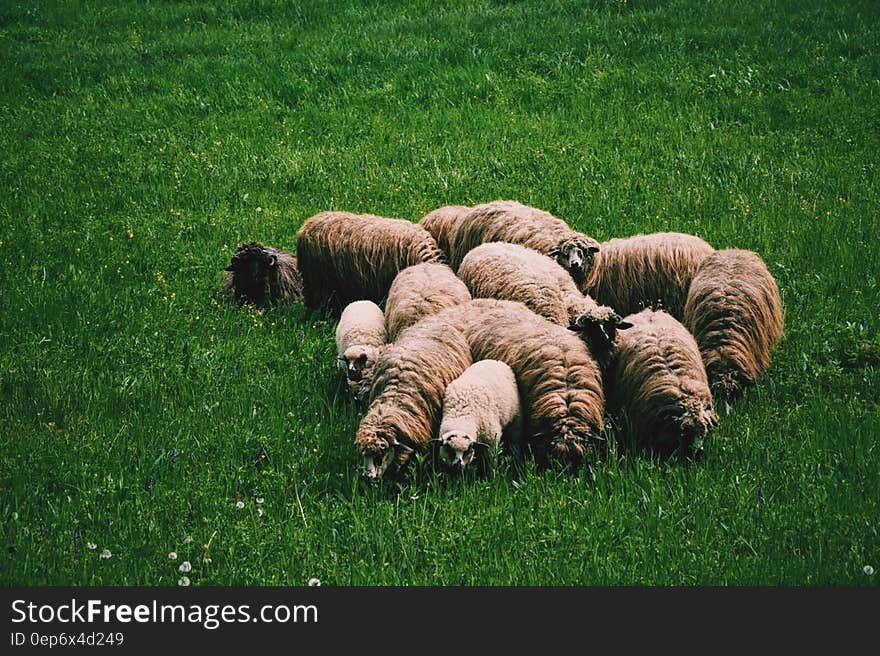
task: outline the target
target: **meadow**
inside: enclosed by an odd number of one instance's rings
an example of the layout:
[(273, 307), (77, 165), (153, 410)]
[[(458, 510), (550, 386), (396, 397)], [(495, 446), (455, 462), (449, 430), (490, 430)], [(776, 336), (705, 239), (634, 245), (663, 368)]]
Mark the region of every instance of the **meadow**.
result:
[[(880, 573), (880, 4), (872, 0), (566, 0), (510, 2), (290, 2), (11, 1), (0, 4), (0, 241), (0, 585), (179, 585), (304, 585), (312, 576), (326, 585), (877, 585)], [(624, 449), (575, 473), (540, 470), (502, 457), (486, 476), (444, 477), (424, 467), (396, 486), (364, 484), (353, 442), (360, 415), (337, 378), (333, 319), (298, 305), (264, 311), (230, 306), (219, 297), (220, 276), (238, 242), (254, 240), (291, 249), (304, 219), (332, 208), (416, 220), (439, 205), (477, 203), (508, 197), (549, 211), (599, 240), (664, 229), (697, 234), (714, 245), (759, 252), (780, 284), (787, 326), (770, 370), (719, 422), (700, 462), (660, 461)]]

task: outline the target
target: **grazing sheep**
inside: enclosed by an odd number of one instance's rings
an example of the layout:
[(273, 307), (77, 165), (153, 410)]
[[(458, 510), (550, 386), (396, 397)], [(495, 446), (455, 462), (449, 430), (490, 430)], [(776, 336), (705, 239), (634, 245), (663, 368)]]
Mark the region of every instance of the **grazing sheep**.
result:
[(374, 368), (369, 408), (359, 427), (355, 441), (358, 452), (363, 457), (364, 473), (371, 478), (394, 475), (408, 462), (414, 452), (424, 452), (439, 429), (444, 394), (449, 383), (458, 378), (472, 362), (470, 347), (461, 332), (436, 316), (424, 319), (401, 333), (394, 344), (390, 345), (379, 357)]
[(586, 332), (589, 342), (599, 354), (610, 345), (621, 317), (611, 308), (599, 305), (591, 298), (581, 293), (569, 274), (551, 258), (525, 246), (502, 242), (484, 243), (469, 251), (462, 260), (457, 273), (475, 298), (491, 298), (521, 302), (534, 312), (554, 323), (563, 326), (577, 324)]
[(488, 242), (506, 242), (519, 244), (556, 258), (558, 263), (579, 283), (591, 268), (594, 254), (599, 251), (599, 245), (594, 239), (572, 229), (562, 220), (545, 211), (513, 201), (498, 200), (472, 207), (462, 215), (456, 205), (436, 210), (423, 219), (448, 246), (447, 254), (451, 265), (456, 271), (467, 252), (479, 245)]
[(482, 360), (470, 366), (447, 387), (443, 403), (443, 414), (439, 430), (439, 455), (442, 462), (451, 469), (461, 469), (470, 463), (476, 455), (476, 448), (482, 446), (492, 447), (498, 445), (505, 429), (512, 440), (518, 441), (521, 430), (521, 415), (519, 394), (514, 373), (508, 365), (496, 360)]
[(297, 261), (292, 254), (282, 249), (265, 246), (259, 242), (240, 243), (232, 257), (231, 264), (225, 269), (222, 284), (222, 294), (230, 300), (235, 300), (239, 305), (250, 304), (260, 307), (279, 305), (302, 299), (302, 279), (297, 268)]
[(384, 351), (386, 343), (385, 337), (386, 331), (384, 315), (381, 309), (372, 301), (362, 300), (348, 304), (342, 313), (336, 331), (336, 341), (339, 366), (346, 378), (348, 387), (358, 401), (366, 402), (372, 382), (373, 368), (380, 354)]
[(451, 248), (452, 240), (457, 230), (458, 221), (472, 208), (466, 206), (458, 205), (451, 205), (441, 207), (429, 213), (420, 220), (419, 224), (433, 236), (438, 246), (444, 253), (449, 261), (451, 254)]
[(577, 465), (585, 455), (593, 454), (596, 443), (601, 442), (605, 402), (600, 369), (583, 340), (568, 330), (545, 319), (518, 302), (490, 299), (475, 299), (469, 302), (440, 312), (433, 319), (463, 333), (470, 345), (474, 360), (492, 359), (502, 361), (511, 367), (519, 384), (525, 420), (524, 435), (540, 459), (548, 450), (551, 458)]
[(366, 299), (382, 304), (394, 278), (400, 270), (412, 265), (427, 262), (443, 262), (445, 258), (431, 235), (421, 227), (406, 220), (345, 212), (322, 212), (306, 220), (297, 235), (297, 259), (303, 282), (304, 303), (312, 309), (326, 304), (335, 310), (355, 300)]
[(696, 236), (667, 232), (633, 236), (622, 239), (614, 239), (601, 243), (590, 272), (579, 286), (582, 292), (591, 296), (600, 303), (611, 306), (622, 315), (634, 313), (647, 307), (664, 310), (681, 321), (688, 288), (701, 263), (715, 251), (708, 243)]
[(416, 323), (423, 318), (435, 314), (441, 310), (471, 300), (471, 296), (466, 286), (446, 264), (426, 263), (407, 267), (398, 273), (391, 285), (385, 307), (386, 341), (391, 342), (406, 328)]
[(646, 309), (624, 318), (625, 330), (618, 333), (605, 379), (609, 406), (615, 411), (625, 415), (640, 447), (652, 449), (662, 455), (668, 455), (680, 447), (700, 449), (703, 438), (716, 419), (705, 369), (695, 340), (682, 324), (666, 312)]
[(696, 338), (713, 392), (719, 398), (732, 400), (741, 395), (770, 364), (771, 351), (783, 334), (784, 315), (778, 286), (760, 256), (751, 251), (724, 248), (705, 260), (691, 283), (684, 310), (684, 323)]

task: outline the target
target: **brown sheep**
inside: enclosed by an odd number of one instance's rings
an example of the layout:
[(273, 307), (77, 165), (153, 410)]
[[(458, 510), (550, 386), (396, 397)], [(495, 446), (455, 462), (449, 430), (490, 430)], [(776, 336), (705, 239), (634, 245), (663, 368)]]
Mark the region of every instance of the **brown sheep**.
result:
[(614, 239), (601, 243), (590, 272), (579, 286), (582, 292), (591, 296), (598, 302), (612, 307), (623, 316), (648, 307), (665, 310), (678, 320), (683, 319), (683, 310), (689, 286), (701, 263), (716, 250), (699, 237), (680, 233), (665, 232)]
[(472, 363), (470, 347), (461, 332), (436, 316), (425, 319), (401, 333), (396, 342), (381, 353), (374, 367), (369, 408), (358, 429), (355, 444), (364, 464), (364, 473), (371, 478), (395, 475), (405, 466), (415, 452), (424, 452), (437, 433), (442, 415), (442, 403), (447, 386), (464, 372)]
[(612, 308), (598, 305), (593, 299), (581, 293), (571, 276), (555, 260), (532, 249), (516, 244), (501, 242), (492, 242), (477, 246), (465, 255), (458, 270), (458, 275), (475, 298), (491, 298), (521, 302), (534, 312), (554, 323), (564, 327), (574, 324), (580, 326), (597, 355), (609, 347), (621, 318)]
[(406, 220), (385, 218), (373, 215), (331, 211), (320, 213), (306, 220), (297, 235), (297, 261), (303, 280), (304, 301), (307, 307), (316, 308), (327, 305), (335, 311), (355, 300), (364, 299), (383, 304), (393, 279), (399, 271), (411, 265), (428, 262), (443, 262), (445, 258), (431, 235), (421, 227)]
[(662, 455), (668, 455), (678, 449), (688, 452), (701, 449), (703, 438), (716, 421), (712, 398), (704, 366), (695, 340), (682, 324), (666, 312), (647, 309), (624, 318), (622, 326), (628, 328), (617, 334), (605, 378), (609, 407), (625, 416), (639, 447), (653, 450)]
[(259, 307), (266, 307), (284, 304), (302, 299), (302, 279), (297, 268), (297, 262), (291, 253), (279, 248), (265, 246), (259, 242), (248, 242), (239, 244), (229, 266), (225, 269), (221, 289), (223, 296), (240, 304), (252, 304)]
[(421, 220), (448, 245), (445, 250), (452, 268), (456, 271), (467, 252), (479, 245), (488, 242), (506, 242), (520, 244), (552, 257), (580, 283), (591, 268), (593, 256), (599, 249), (599, 244), (592, 238), (572, 229), (562, 220), (545, 211), (513, 201), (498, 200), (472, 207), (462, 215), (457, 205), (436, 210)]
[(472, 208), (461, 205), (447, 205), (434, 210), (420, 220), (419, 224), (433, 236), (438, 246), (446, 256), (447, 260), (450, 260), (452, 240), (457, 230), (458, 222)]
[(771, 351), (783, 335), (784, 315), (778, 286), (760, 256), (751, 251), (724, 248), (705, 260), (691, 283), (684, 310), (684, 324), (693, 334), (699, 346), (712, 389), (717, 398), (733, 400), (742, 394), (770, 365)]
[(441, 310), (471, 300), (471, 296), (466, 286), (447, 265), (438, 263), (426, 263), (408, 267), (400, 271), (391, 284), (385, 307), (386, 342), (393, 342), (404, 329), (416, 323), (423, 318), (435, 314)]

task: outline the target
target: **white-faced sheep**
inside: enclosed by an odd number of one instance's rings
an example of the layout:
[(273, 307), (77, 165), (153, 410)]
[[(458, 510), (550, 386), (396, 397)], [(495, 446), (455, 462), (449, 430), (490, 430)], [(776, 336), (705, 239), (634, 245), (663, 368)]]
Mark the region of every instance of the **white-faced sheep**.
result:
[(602, 440), (604, 397), (600, 369), (583, 340), (565, 328), (553, 323), (534, 313), (521, 303), (494, 299), (475, 299), (469, 302), (440, 312), (433, 319), (462, 332), (469, 343), (474, 360), (492, 359), (504, 362), (514, 371), (519, 386), (526, 424), (524, 436), (538, 458), (548, 455), (554, 460), (576, 465), (587, 455), (595, 453)]
[(441, 310), (470, 300), (471, 296), (466, 286), (446, 264), (426, 263), (407, 267), (398, 273), (391, 285), (385, 307), (386, 341), (391, 342), (406, 328), (416, 323), (423, 318), (435, 314)]
[(353, 300), (371, 300), (382, 305), (394, 278), (400, 270), (412, 265), (427, 262), (442, 262), (445, 258), (431, 235), (421, 227), (406, 220), (385, 218), (373, 215), (331, 211), (320, 213), (306, 220), (297, 235), (297, 264), (303, 280), (303, 293), (306, 306), (316, 308), (327, 305), (333, 309), (340, 309)]
[(499, 444), (504, 431), (515, 442), (519, 440), (522, 424), (519, 394), (514, 373), (506, 363), (495, 360), (481, 360), (470, 366), (447, 387), (443, 403), (443, 411), (438, 440), (440, 461), (452, 470), (464, 468), (475, 458), (477, 447), (493, 447)]
[(585, 332), (589, 342), (597, 354), (610, 345), (621, 317), (610, 307), (600, 306), (591, 298), (580, 292), (569, 273), (551, 258), (532, 249), (517, 244), (494, 242), (475, 247), (465, 255), (458, 270), (458, 275), (475, 298), (491, 298), (521, 302), (534, 312), (554, 323), (565, 327), (575, 323)]
[(685, 234), (665, 232), (609, 240), (600, 244), (591, 269), (579, 286), (582, 292), (591, 296), (598, 302), (612, 307), (623, 316), (648, 307), (665, 310), (681, 321), (683, 310), (690, 283), (702, 262), (714, 252), (714, 248), (699, 237)]
[(374, 365), (386, 346), (386, 329), (383, 311), (372, 301), (362, 300), (353, 302), (346, 306), (342, 313), (336, 329), (336, 342), (339, 367), (346, 378), (348, 388), (359, 402), (366, 402), (371, 387)]
[(562, 220), (545, 211), (511, 200), (498, 200), (471, 207), (467, 212), (461, 213), (457, 205), (436, 210), (422, 219), (426, 229), (437, 233), (446, 245), (448, 250), (444, 249), (451, 265), (456, 271), (467, 252), (479, 245), (488, 242), (506, 242), (520, 244), (552, 257), (579, 282), (591, 268), (593, 256), (599, 249), (599, 244), (592, 238), (571, 228)]
[(696, 338), (713, 392), (717, 398), (734, 399), (743, 393), (770, 365), (771, 351), (783, 334), (784, 320), (782, 303), (777, 283), (759, 255), (751, 251), (736, 249), (723, 249), (705, 260), (691, 283), (684, 311), (684, 323)]
[(425, 452), (438, 430), (441, 418), (443, 397), (448, 385), (459, 376), (472, 363), (470, 347), (461, 332), (436, 316), (425, 319), (401, 333), (395, 343), (389, 346), (379, 357), (375, 366), (368, 410), (358, 428), (355, 445), (364, 462), (364, 473), (369, 477), (394, 476), (410, 459), (414, 452)]
[(621, 326), (627, 328), (617, 334), (605, 377), (609, 408), (614, 412), (624, 415), (639, 447), (650, 449), (661, 455), (668, 455), (678, 449), (685, 453), (700, 448), (703, 438), (716, 419), (705, 369), (695, 340), (682, 324), (666, 312), (647, 309), (625, 317)]
[(224, 273), (221, 291), (226, 298), (236, 301), (239, 305), (250, 304), (260, 307), (279, 305), (302, 299), (302, 279), (297, 268), (297, 262), (292, 254), (282, 249), (263, 245), (259, 242), (246, 242), (239, 245)]

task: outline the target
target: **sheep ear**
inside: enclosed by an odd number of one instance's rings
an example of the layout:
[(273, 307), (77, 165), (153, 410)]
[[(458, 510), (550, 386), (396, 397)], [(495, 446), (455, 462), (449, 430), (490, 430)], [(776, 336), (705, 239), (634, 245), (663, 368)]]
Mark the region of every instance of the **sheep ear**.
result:
[(619, 330), (623, 330), (631, 328), (635, 325), (634, 324), (630, 322), (625, 321), (621, 321), (615, 326)]
[(276, 255), (271, 253), (267, 253), (266, 258), (266, 262), (269, 267), (273, 267), (277, 265), (278, 260)]
[(231, 272), (235, 271), (234, 270), (234, 266), (231, 264), (225, 268), (224, 271)]
[(558, 245), (554, 247), (549, 250), (548, 255), (548, 256), (553, 257), (555, 257), (559, 255), (561, 251)]
[(573, 332), (584, 332), (585, 328), (581, 326), (577, 324), (579, 323), (573, 322), (569, 324), (568, 329), (569, 330)]
[(409, 454), (413, 452), (412, 448), (402, 443), (395, 439), (391, 443), (395, 450), (405, 453)]
[(475, 448), (478, 448), (489, 449), (489, 445), (485, 443), (477, 441), (476, 441), (472, 443)]
[(595, 246), (591, 246), (588, 248), (588, 252), (594, 254), (600, 251), (599, 247)]

